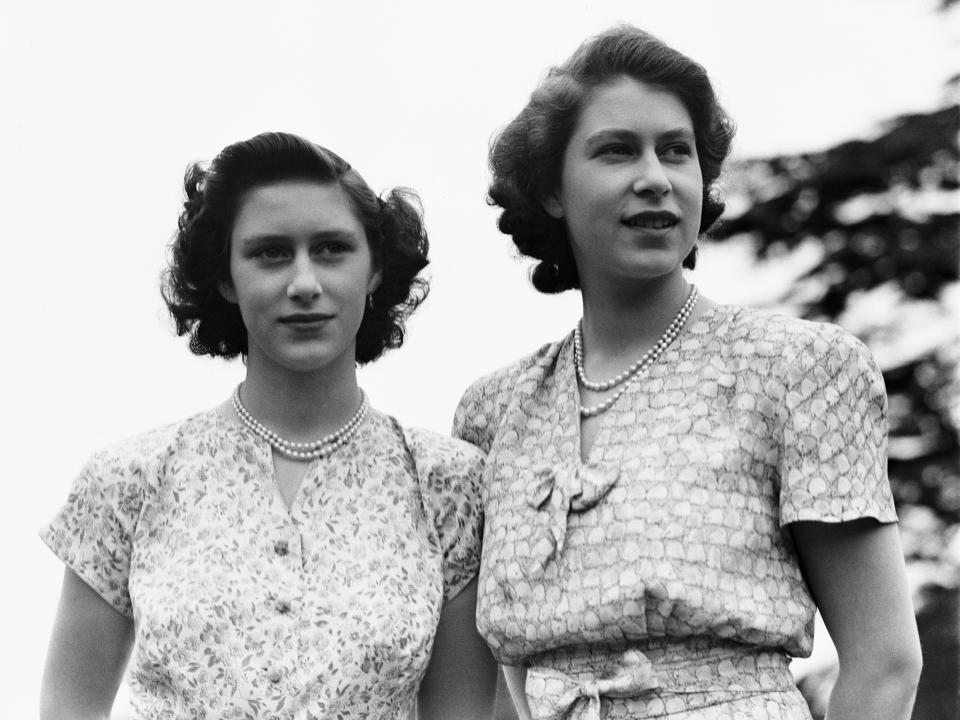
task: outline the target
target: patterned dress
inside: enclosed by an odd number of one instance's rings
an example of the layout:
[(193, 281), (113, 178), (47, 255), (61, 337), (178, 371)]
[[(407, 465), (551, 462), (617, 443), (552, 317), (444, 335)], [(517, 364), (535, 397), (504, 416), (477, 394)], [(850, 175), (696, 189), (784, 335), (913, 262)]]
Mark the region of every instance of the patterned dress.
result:
[(454, 433), (489, 453), (484, 474), (485, 531), (478, 600), (478, 627), (500, 662), (528, 666), (527, 695), (535, 718), (810, 718), (788, 669), (789, 656), (806, 656), (811, 651), (815, 605), (804, 582), (787, 525), (804, 519), (836, 523), (869, 516), (885, 523), (897, 521), (886, 474), (886, 397), (881, 375), (864, 345), (838, 328), (731, 306), (716, 306), (688, 326), (647, 373), (601, 418), (599, 432), (586, 460), (582, 460), (572, 335), (470, 386), (457, 411)]
[(479, 563), (480, 504), (479, 483), (482, 455), (468, 444), (424, 431), (401, 429), (393, 419), (372, 409), (350, 442), (326, 459), (313, 462), (289, 510), (280, 497), (274, 478), (270, 447), (246, 428), (211, 411), (134, 438), (94, 455), (75, 482), (65, 505), (41, 537), (70, 568), (121, 613), (134, 620), (136, 643), (129, 677), (133, 705), (139, 718), (233, 718), (296, 719), (407, 718), (428, 662), (442, 605), (475, 577)]

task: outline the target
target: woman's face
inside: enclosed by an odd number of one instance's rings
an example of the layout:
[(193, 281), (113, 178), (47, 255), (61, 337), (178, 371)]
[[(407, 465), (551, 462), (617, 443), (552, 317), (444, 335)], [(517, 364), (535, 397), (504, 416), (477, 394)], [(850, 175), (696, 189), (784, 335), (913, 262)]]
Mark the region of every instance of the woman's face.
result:
[(592, 287), (650, 280), (681, 272), (682, 262), (696, 241), (700, 229), (703, 183), (697, 153), (692, 119), (681, 101), (673, 93), (624, 76), (590, 92), (565, 152), (559, 189), (543, 203), (549, 215), (565, 220), (582, 287), (587, 291)]
[(365, 231), (347, 195), (339, 185), (296, 180), (255, 187), (241, 199), (231, 235), (229, 264), (231, 281), (220, 288), (226, 300), (237, 304), (248, 334), (248, 364), (266, 364), (300, 372), (310, 372), (338, 364), (353, 366), (356, 337), (366, 306), (366, 296), (380, 284), (380, 272), (375, 268)]

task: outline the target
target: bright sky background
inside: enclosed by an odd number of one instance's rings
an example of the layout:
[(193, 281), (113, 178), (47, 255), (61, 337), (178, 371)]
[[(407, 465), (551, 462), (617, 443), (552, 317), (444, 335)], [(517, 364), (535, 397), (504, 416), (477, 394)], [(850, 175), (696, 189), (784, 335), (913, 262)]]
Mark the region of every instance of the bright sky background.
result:
[[(705, 65), (739, 128), (735, 153), (740, 157), (816, 149), (874, 132), (880, 120), (938, 106), (960, 46), (957, 13), (938, 15), (935, 0), (725, 0), (592, 0), (588, 2), (489, 0), (475, 3), (371, 0), (353, 2), (168, 0), (156, 3), (20, 0), (0, 9), (0, 87), (2, 94), (4, 264), (2, 280), (5, 474), (0, 485), (0, 556), (6, 580), (2, 603), (6, 625), (0, 663), (0, 686), (7, 717), (34, 717), (42, 665), (62, 571), (35, 533), (59, 506), (84, 458), (103, 444), (210, 407), (224, 399), (242, 376), (241, 364), (194, 357), (172, 332), (158, 293), (158, 278), (182, 199), (182, 174), (188, 162), (210, 159), (225, 145), (265, 130), (290, 130), (329, 147), (354, 164), (376, 190), (407, 184), (421, 193), (431, 236), (432, 295), (409, 325), (408, 344), (360, 374), (373, 403), (407, 422), (446, 432), (457, 400), (469, 381), (568, 331), (579, 315), (578, 296), (538, 297), (484, 202), (488, 138), (519, 110), (547, 66), (562, 61), (584, 37), (622, 20), (648, 29)], [(706, 267), (696, 280), (724, 301), (724, 282)]]

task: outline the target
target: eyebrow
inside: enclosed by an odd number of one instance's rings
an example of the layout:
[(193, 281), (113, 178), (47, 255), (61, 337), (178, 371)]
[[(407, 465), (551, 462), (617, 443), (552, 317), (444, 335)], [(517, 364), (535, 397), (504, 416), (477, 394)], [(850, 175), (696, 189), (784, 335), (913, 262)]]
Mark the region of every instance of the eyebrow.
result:
[[(263, 243), (289, 241), (291, 236), (283, 233), (262, 233), (246, 236), (239, 238), (239, 243), (244, 246), (252, 246)], [(321, 231), (311, 234), (310, 241), (324, 241), (328, 240), (341, 241), (358, 241), (357, 235), (354, 232), (344, 229), (329, 230)]]
[[(633, 141), (636, 137), (636, 133), (630, 130), (623, 128), (605, 128), (594, 133), (586, 138), (585, 143), (588, 147), (593, 147), (601, 143), (612, 140), (627, 141)], [(695, 142), (695, 134), (691, 129), (684, 127), (677, 127), (665, 131), (658, 134), (658, 141), (685, 140)]]

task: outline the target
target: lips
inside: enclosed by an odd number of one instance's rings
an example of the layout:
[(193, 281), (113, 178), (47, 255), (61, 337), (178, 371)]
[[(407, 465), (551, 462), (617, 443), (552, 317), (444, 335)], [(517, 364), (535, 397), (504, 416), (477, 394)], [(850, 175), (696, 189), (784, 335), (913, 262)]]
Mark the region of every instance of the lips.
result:
[(679, 223), (680, 219), (676, 214), (668, 211), (647, 211), (634, 214), (624, 218), (620, 221), (625, 225), (632, 228), (655, 230), (661, 230), (670, 228)]
[(279, 318), (279, 322), (293, 327), (313, 325), (319, 323), (332, 319), (334, 315), (319, 313), (297, 313)]

